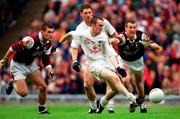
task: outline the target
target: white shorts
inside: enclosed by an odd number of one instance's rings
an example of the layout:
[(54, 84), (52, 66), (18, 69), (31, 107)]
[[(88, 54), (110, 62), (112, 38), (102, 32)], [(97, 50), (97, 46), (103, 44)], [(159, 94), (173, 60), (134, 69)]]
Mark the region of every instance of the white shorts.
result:
[(89, 67), (89, 71), (93, 74), (94, 77), (96, 77), (96, 79), (101, 80), (100, 78), (100, 74), (103, 68), (104, 70), (105, 68), (110, 70), (114, 72), (115, 72), (115, 68), (107, 61), (103, 60), (97, 60), (99, 61), (95, 61), (91, 63), (90, 63)]
[(10, 64), (10, 71), (14, 79), (14, 80), (18, 80), (22, 79), (25, 80), (27, 76), (28, 75), (35, 71), (39, 69), (39, 65), (38, 67), (35, 62), (31, 63), (30, 65), (26, 65), (22, 63), (16, 62), (12, 60)]
[(118, 62), (120, 67), (123, 67), (124, 64), (125, 66), (129, 67), (133, 74), (134, 73), (139, 73), (143, 72), (144, 68), (144, 64), (143, 57), (142, 57), (139, 59), (131, 62), (123, 60), (119, 55), (118, 58)]

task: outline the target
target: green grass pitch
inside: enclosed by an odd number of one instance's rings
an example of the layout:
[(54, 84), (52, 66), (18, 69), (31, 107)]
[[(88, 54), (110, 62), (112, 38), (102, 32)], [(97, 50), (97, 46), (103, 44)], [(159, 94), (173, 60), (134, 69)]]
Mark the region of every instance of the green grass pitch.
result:
[(75, 104), (76, 103), (57, 103), (53, 104), (49, 103), (47, 104), (51, 114), (47, 115), (43, 115), (37, 114), (37, 105), (34, 103), (0, 103), (0, 119), (180, 119), (180, 104), (148, 104), (148, 113), (144, 114), (140, 114), (139, 107), (137, 108), (135, 113), (129, 113), (128, 110), (128, 105), (120, 104), (116, 105), (116, 112), (113, 114), (109, 114), (106, 109), (100, 114), (87, 114), (88, 108), (89, 108), (88, 103), (83, 104), (79, 103)]

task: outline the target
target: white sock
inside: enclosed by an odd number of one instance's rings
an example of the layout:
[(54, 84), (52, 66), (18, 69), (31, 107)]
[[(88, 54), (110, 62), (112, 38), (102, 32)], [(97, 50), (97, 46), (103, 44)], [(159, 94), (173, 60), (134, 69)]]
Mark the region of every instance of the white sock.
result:
[(45, 103), (44, 105), (40, 105), (40, 104), (37, 106), (44, 107), (45, 107)]
[(91, 109), (96, 110), (97, 108), (97, 102), (96, 104), (97, 100), (93, 101), (89, 101), (89, 102)]
[(136, 97), (131, 93), (130, 93), (125, 97), (127, 97), (127, 101), (128, 100), (130, 104), (134, 102), (136, 102)]
[(108, 104), (108, 108), (110, 108), (108, 109), (113, 108), (114, 110), (115, 106), (114, 101), (112, 100), (110, 100)]
[(109, 100), (108, 102), (105, 98), (105, 96), (103, 96), (100, 101), (101, 106), (104, 107), (108, 104)]

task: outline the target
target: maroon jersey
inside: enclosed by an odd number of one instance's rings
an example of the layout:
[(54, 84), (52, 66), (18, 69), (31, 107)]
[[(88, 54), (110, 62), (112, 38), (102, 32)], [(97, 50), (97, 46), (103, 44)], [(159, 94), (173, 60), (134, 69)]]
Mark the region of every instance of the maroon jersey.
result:
[(42, 59), (42, 63), (46, 66), (50, 64), (50, 54), (49, 50), (51, 46), (51, 42), (49, 41), (45, 43), (42, 43), (41, 38), (40, 40), (41, 36), (40, 37), (41, 33), (37, 34), (29, 37), (33, 38), (34, 42), (34, 44), (32, 48), (28, 49), (27, 48), (23, 46), (23, 42), (22, 40), (14, 43), (11, 46), (12, 50), (14, 51), (14, 55), (13, 60), (20, 63), (25, 63), (27, 65), (31, 64), (34, 60), (34, 59), (38, 57)]
[(127, 40), (127, 36), (123, 31), (123, 33), (125, 37), (125, 41), (124, 45), (120, 45), (118, 44), (117, 46), (113, 46), (116, 47), (117, 50), (122, 59), (126, 61), (134, 61), (140, 58), (144, 55), (145, 51), (145, 49), (143, 45), (138, 41), (141, 40), (142, 35), (143, 33), (141, 31), (137, 30), (136, 35), (137, 37), (134, 42), (129, 42), (131, 41)]

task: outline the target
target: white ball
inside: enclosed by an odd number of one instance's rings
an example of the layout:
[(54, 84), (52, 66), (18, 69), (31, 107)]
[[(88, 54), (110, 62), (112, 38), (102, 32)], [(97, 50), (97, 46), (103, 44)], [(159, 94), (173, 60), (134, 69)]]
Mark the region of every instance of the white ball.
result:
[(34, 45), (34, 41), (31, 37), (27, 36), (25, 37), (24, 37), (22, 41), (25, 42), (27, 50), (28, 49), (29, 49), (33, 47)]
[(155, 88), (151, 90), (149, 94), (149, 98), (152, 103), (160, 103), (164, 98), (164, 93), (161, 89), (157, 88)]

